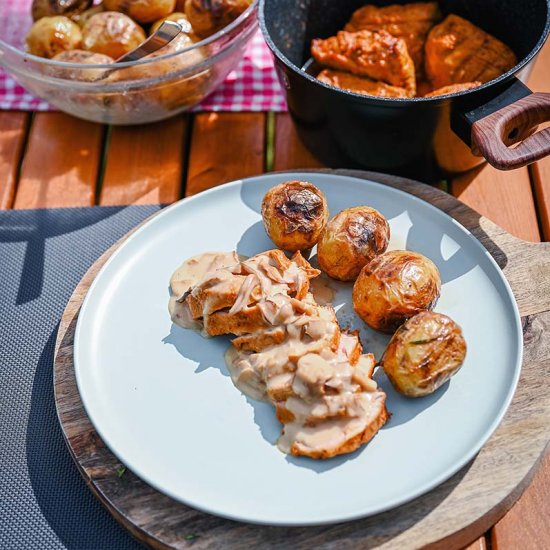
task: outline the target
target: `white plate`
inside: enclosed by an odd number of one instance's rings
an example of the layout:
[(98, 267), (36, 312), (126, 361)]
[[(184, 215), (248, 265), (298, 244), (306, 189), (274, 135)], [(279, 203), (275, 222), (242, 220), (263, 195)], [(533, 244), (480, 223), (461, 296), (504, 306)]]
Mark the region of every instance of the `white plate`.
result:
[[(169, 207), (130, 237), (109, 260), (92, 284), (79, 316), (74, 347), (76, 377), (84, 406), (98, 433), (117, 457), (146, 482), (177, 500), (204, 511), (239, 520), (264, 524), (303, 525), (344, 521), (381, 512), (415, 498), (443, 482), (472, 459), (500, 422), (511, 400), (519, 376), (522, 351), (521, 321), (510, 288), (491, 256), (460, 224), (430, 205), (410, 195), (373, 182), (330, 174), (296, 174), (262, 176), (222, 186)], [(394, 392), (381, 371), (375, 376), (388, 395), (387, 405), (393, 416), (372, 442), (353, 454), (323, 461), (285, 456), (274, 445), (280, 430), (271, 406), (249, 400), (232, 385), (222, 357), (230, 341), (222, 337), (208, 340), (171, 324), (167, 310), (169, 277), (184, 259), (205, 251), (233, 250), (248, 256), (274, 247), (261, 226), (260, 204), (266, 190), (286, 179), (309, 180), (325, 192), (332, 214), (346, 207), (364, 204), (378, 208), (390, 221), (392, 232), (391, 248), (406, 247), (429, 256), (439, 267), (444, 285), (437, 310), (452, 316), (462, 327), (468, 346), (467, 360), (457, 375), (430, 397), (414, 400), (403, 398)], [(363, 347), (380, 355), (387, 338), (364, 329), (351, 311), (349, 285), (340, 285), (335, 301), (341, 321), (362, 328)]]

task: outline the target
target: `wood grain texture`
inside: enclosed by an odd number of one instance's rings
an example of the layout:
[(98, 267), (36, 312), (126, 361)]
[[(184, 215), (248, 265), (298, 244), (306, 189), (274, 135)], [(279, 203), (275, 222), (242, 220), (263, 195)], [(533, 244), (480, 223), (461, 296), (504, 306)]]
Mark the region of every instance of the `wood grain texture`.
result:
[(485, 537), (482, 537), (478, 539), (473, 543), (463, 550), (487, 550), (487, 546)]
[(451, 181), (450, 190), (453, 195), (515, 236), (528, 241), (536, 242), (540, 241), (540, 236), (536, 221), (536, 211), (532, 193), (528, 168), (521, 168), (512, 172), (502, 172), (488, 165), (484, 165), (464, 174), (457, 176)]
[(531, 172), (533, 183), (533, 189), (536, 202), (537, 210), (539, 214), (540, 226), (543, 241), (550, 241), (550, 159), (546, 159), (537, 163), (531, 167)]
[[(550, 431), (550, 396), (546, 389), (550, 381), (550, 293), (542, 296), (533, 290), (544, 276), (550, 278), (550, 244), (526, 245), (450, 196), (433, 188), (407, 180), (369, 173), (341, 172), (377, 180), (425, 199), (454, 217), (480, 239), (502, 267), (515, 290), (521, 285), (526, 289), (518, 294), (531, 296), (519, 305), (523, 315), (529, 315), (524, 321), (524, 364), (519, 386), (510, 408), (499, 428), (472, 462), (450, 479), (428, 494), (394, 510), (369, 518), (345, 524), (313, 528), (280, 528), (246, 525), (206, 515), (175, 502), (153, 490), (130, 472), (121, 477), (116, 474), (120, 464), (106, 448), (86, 417), (76, 387), (72, 362), (74, 329), (81, 304), (94, 277), (117, 245), (103, 256), (89, 271), (76, 290), (63, 316), (56, 345), (54, 381), (56, 404), (63, 431), (70, 449), (87, 483), (119, 521), (140, 539), (157, 548), (167, 547), (204, 549), (217, 548), (342, 548), (373, 547), (406, 549), (426, 546), (444, 549), (460, 548), (472, 542), (508, 510), (529, 482), (548, 442)], [(530, 265), (535, 256), (543, 259), (547, 270), (528, 274), (518, 272), (518, 266)]]
[(273, 166), (274, 170), (285, 170), (315, 168), (323, 168), (324, 166), (320, 161), (315, 158), (303, 144), (299, 138), (289, 113), (276, 114), (274, 156)]
[(0, 112), (0, 209), (6, 209), (11, 207), (14, 199), (19, 168), (21, 161), (30, 118), (30, 114), (21, 112)]
[[(531, 168), (531, 173), (536, 204), (540, 222), (543, 241), (550, 241), (550, 158), (546, 158), (534, 164)], [(529, 86), (534, 92), (550, 91), (550, 42), (548, 42), (538, 56), (533, 71), (529, 80)], [(550, 492), (547, 500), (550, 502)]]
[[(532, 130), (540, 124), (550, 121), (550, 93), (537, 92), (521, 99), (475, 122), (472, 126), (471, 131), (472, 149), (474, 154), (485, 157), (491, 165), (501, 170), (510, 170), (518, 168), (543, 158), (550, 154), (550, 127), (531, 134)], [(512, 148), (509, 146), (516, 143), (516, 147)]]
[(536, 550), (550, 548), (550, 528), (548, 524), (548, 506), (550, 491), (550, 454), (547, 453), (543, 462), (529, 487), (507, 515), (502, 518), (494, 527), (492, 531), (492, 550), (510, 550), (518, 548), (525, 550)]
[(103, 129), (101, 125), (77, 119), (62, 113), (36, 113), (29, 134), (26, 154), (22, 163), (19, 183), (16, 194), (14, 208), (43, 208), (89, 206), (94, 205), (96, 185), (101, 157)]
[(259, 174), (264, 171), (265, 127), (265, 115), (261, 113), (204, 113), (195, 116), (192, 135), (188, 176), (185, 195), (190, 196), (220, 184), (241, 178)]
[(153, 204), (174, 202), (180, 198), (184, 166), (186, 127), (187, 121), (182, 117), (176, 117), (169, 120), (150, 125), (123, 127), (113, 127), (108, 145), (104, 177), (98, 204), (105, 205)]

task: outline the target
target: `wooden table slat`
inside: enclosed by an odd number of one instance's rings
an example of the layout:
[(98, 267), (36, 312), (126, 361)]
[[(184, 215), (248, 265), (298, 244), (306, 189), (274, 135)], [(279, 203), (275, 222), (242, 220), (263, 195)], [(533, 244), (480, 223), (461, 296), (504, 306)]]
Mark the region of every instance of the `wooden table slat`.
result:
[(18, 174), (28, 130), (28, 127), (31, 116), (29, 113), (17, 112), (0, 112), (0, 209), (9, 209), (13, 204)]
[(550, 548), (550, 529), (548, 521), (548, 507), (550, 491), (550, 455), (547, 455), (529, 487), (514, 506), (495, 526), (492, 531), (492, 550), (512, 550), (518, 548), (522, 550), (537, 550)]
[(262, 173), (265, 169), (265, 123), (266, 115), (262, 113), (203, 113), (195, 116), (193, 127), (187, 183), (185, 194), (190, 196), (215, 186), (237, 179)]
[[(539, 218), (543, 240), (550, 241), (550, 158), (547, 158), (531, 166), (531, 173)], [(541, 52), (538, 57), (532, 74), (529, 83), (530, 88), (536, 92), (546, 92), (550, 91), (550, 42)]]
[(180, 198), (185, 161), (187, 118), (177, 117), (160, 123), (141, 126), (113, 127), (111, 133), (106, 154), (105, 170), (99, 198), (99, 205), (153, 204), (174, 202)]
[(478, 539), (463, 550), (487, 550), (487, 545), (485, 537), (483, 537)]
[(26, 153), (22, 163), (20, 177), (15, 199), (14, 208), (36, 208), (79, 207), (90, 206), (94, 204), (96, 185), (102, 149), (103, 129), (101, 125), (77, 119), (62, 113), (37, 113), (30, 129)]
[(542, 237), (544, 241), (550, 241), (550, 159), (545, 159), (532, 166), (531, 171), (533, 186), (540, 223)]
[(275, 131), (275, 140), (274, 161), (273, 166), (274, 170), (311, 169), (322, 168), (326, 166), (315, 158), (306, 148), (299, 139), (290, 115), (286, 113), (276, 114)]
[(528, 168), (523, 168), (508, 172), (499, 171), (489, 165), (488, 164), (456, 177), (451, 182), (450, 189), (453, 195), (512, 234), (527, 241), (539, 242), (540, 236)]

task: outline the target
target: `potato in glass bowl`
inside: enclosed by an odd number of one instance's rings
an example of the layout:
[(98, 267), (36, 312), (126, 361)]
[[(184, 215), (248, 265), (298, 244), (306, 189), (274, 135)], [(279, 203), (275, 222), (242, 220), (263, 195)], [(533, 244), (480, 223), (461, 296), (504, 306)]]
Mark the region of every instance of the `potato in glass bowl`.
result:
[[(105, 18), (105, 5), (83, 1), (75, 2), (72, 10), (65, 12), (55, 9), (49, 13), (43, 2), (36, 8), (38, 0), (22, 0), (16, 3), (6, 0), (0, 0), (0, 64), (27, 90), (65, 112), (84, 119), (108, 124), (139, 124), (162, 120), (187, 110), (194, 106), (215, 90), (240, 61), (249, 40), (257, 30), (257, 0), (246, 0), (247, 4), (236, 18), (215, 33), (205, 38), (199, 37), (186, 26), (185, 32), (164, 48), (152, 55), (138, 61), (117, 64), (114, 72), (113, 61), (104, 57), (110, 51), (117, 53), (120, 49), (104, 50), (104, 41), (87, 40), (91, 20)], [(33, 13), (46, 17), (64, 17), (78, 24), (82, 31), (82, 41), (67, 40), (68, 46), (49, 48), (49, 37), (38, 34), (39, 55), (35, 55), (26, 48), (26, 34), (41, 20), (33, 21)], [(126, 28), (132, 27), (132, 44), (139, 37), (146, 36), (156, 22), (142, 23), (133, 20), (136, 29), (126, 22)], [(102, 55), (104, 64), (94, 62), (100, 57), (84, 56), (81, 51), (91, 51)], [(81, 52), (74, 55), (59, 55), (75, 49)], [(110, 12), (121, 14), (120, 20), (130, 17), (122, 12)], [(95, 52), (95, 46), (98, 42), (103, 47)], [(174, 2), (174, 12), (180, 5)]]

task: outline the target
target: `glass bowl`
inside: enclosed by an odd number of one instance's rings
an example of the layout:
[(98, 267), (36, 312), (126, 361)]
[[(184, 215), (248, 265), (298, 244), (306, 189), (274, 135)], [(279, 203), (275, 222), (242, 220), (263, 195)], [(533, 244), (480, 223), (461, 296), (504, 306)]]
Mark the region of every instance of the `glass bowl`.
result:
[(180, 49), (173, 45), (179, 38), (165, 48), (171, 53), (134, 62), (116, 64), (117, 70), (112, 72), (113, 65), (89, 65), (73, 63), (61, 63), (29, 54), (24, 51), (25, 37), (32, 24), (30, 12), (31, 0), (0, 0), (0, 64), (27, 90), (65, 112), (80, 118), (102, 123), (117, 124), (139, 124), (157, 121), (168, 118), (191, 108), (213, 92), (241, 60), (248, 42), (257, 29), (257, 0), (237, 19), (216, 34), (191, 46)]

